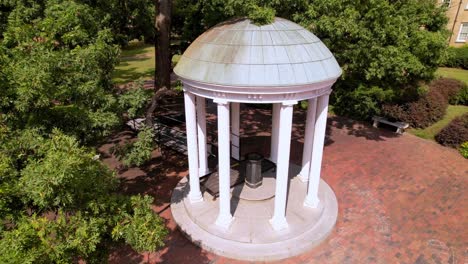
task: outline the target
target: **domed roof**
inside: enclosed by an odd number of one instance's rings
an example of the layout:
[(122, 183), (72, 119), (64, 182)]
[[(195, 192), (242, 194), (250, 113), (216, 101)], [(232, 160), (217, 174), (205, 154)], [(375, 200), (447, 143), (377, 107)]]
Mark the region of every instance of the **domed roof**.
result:
[(341, 70), (333, 55), (329, 50), (314, 34), (295, 23), (281, 18), (276, 18), (272, 24), (257, 26), (248, 19), (244, 18), (227, 21), (217, 25), (199, 36), (187, 49), (181, 57), (174, 71), (181, 79), (216, 85), (240, 87), (254, 87), (291, 86), (312, 84), (327, 81), (335, 81), (341, 74)]

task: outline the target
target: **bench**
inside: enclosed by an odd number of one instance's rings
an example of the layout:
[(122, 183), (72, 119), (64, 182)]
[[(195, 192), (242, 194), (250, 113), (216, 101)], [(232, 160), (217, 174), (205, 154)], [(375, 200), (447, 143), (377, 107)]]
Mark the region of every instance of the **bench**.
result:
[(380, 122), (388, 125), (396, 127), (397, 129), (396, 133), (401, 134), (403, 134), (405, 129), (409, 128), (409, 124), (404, 122), (392, 122), (383, 117), (375, 116), (371, 119), (373, 120), (373, 126), (377, 128)]

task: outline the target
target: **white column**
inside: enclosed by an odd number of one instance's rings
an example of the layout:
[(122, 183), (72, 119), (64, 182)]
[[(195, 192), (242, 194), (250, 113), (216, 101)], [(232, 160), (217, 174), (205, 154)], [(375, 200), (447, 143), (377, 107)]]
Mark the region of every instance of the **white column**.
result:
[(309, 179), (310, 164), (311, 159), (313, 142), (314, 136), (315, 125), (317, 102), (317, 98), (313, 98), (308, 100), (308, 104), (306, 124), (305, 133), (304, 145), (302, 159), (302, 168), (298, 176), (302, 182), (307, 182)]
[(272, 122), (271, 139), (271, 143), (270, 160), (275, 163), (277, 163), (278, 155), (278, 140), (279, 132), (280, 114), (281, 104), (275, 102), (272, 106)]
[(320, 202), (318, 196), (318, 191), (320, 179), (322, 159), (323, 153), (326, 129), (327, 115), (328, 109), (329, 93), (318, 98), (317, 109), (317, 114), (315, 125), (314, 138), (311, 163), (309, 175), (309, 182), (307, 195), (304, 202), (304, 205), (309, 207), (316, 208)]
[(298, 102), (292, 102), (284, 103), (281, 105), (279, 125), (277, 169), (276, 176), (276, 184), (274, 210), (274, 214), (270, 221), (273, 228), (277, 231), (288, 228), (288, 224), (285, 217), (286, 211), (287, 194), (288, 182), (289, 166), (291, 133), (293, 113), (293, 105)]
[(239, 141), (240, 133), (240, 104), (238, 103), (231, 103), (231, 156), (235, 159), (240, 160), (240, 139)]
[(219, 168), (218, 170), (219, 174), (219, 214), (216, 220), (216, 225), (225, 230), (228, 229), (232, 220), (232, 216), (230, 210), (230, 139), (229, 118), (230, 120), (229, 111), (229, 104), (227, 101), (215, 100), (217, 104), (217, 110), (218, 114), (217, 118), (218, 122), (218, 154), (219, 162), (218, 160)]
[(197, 107), (197, 118), (198, 140), (198, 149), (199, 171), (199, 175), (200, 177), (209, 173), (208, 168), (207, 151), (206, 128), (206, 107), (205, 109), (206, 101), (204, 97), (197, 96), (196, 102), (197, 104), (196, 109)]
[(191, 202), (199, 202), (204, 201), (200, 190), (199, 173), (198, 157), (197, 130), (196, 118), (195, 95), (187, 91), (184, 91), (185, 114), (186, 124), (187, 143), (187, 147), (189, 166), (189, 181), (190, 187), (189, 198)]

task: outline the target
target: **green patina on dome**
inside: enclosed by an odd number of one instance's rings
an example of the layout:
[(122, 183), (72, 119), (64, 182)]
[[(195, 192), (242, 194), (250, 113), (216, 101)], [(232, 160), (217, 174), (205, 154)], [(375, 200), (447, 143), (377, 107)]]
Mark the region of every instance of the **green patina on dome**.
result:
[(336, 80), (341, 74), (341, 70), (333, 55), (329, 50), (314, 34), (297, 24), (283, 18), (275, 18), (273, 23), (261, 26), (255, 25), (249, 18), (240, 18), (226, 21), (215, 26), (198, 37), (188, 48), (182, 56), (174, 71), (178, 76), (186, 80), (225, 86), (246, 87), (263, 87), (304, 85), (317, 83), (325, 81)]

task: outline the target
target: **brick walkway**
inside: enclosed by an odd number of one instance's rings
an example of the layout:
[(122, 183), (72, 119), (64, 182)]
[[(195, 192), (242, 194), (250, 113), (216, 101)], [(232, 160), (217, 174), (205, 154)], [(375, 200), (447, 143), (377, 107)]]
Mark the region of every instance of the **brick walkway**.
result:
[[(322, 176), (335, 191), (339, 205), (338, 221), (330, 237), (318, 247), (302, 255), (277, 263), (468, 263), (468, 194), (468, 161), (461, 157), (456, 151), (408, 134), (401, 136), (342, 118), (330, 117), (323, 163)], [(157, 253), (139, 255), (128, 248), (119, 249), (111, 254), (111, 263), (217, 263), (249, 263), (223, 258), (202, 250), (194, 245), (181, 235), (172, 219), (168, 204), (172, 188), (186, 173), (186, 164), (181, 165), (185, 157), (173, 156), (160, 163), (156, 162), (144, 171), (137, 169), (125, 171), (120, 175), (129, 181), (130, 185), (124, 187), (124, 191), (130, 193), (149, 193), (157, 198), (155, 210), (168, 220), (168, 226), (172, 231), (166, 247)], [(256, 111), (255, 118), (250, 117), (254, 110), (244, 110), (242, 118), (244, 122), (243, 133), (256, 135), (256, 144), (249, 144), (252, 138), (242, 139), (244, 145), (255, 146), (260, 150), (268, 148), (269, 134), (261, 131), (268, 130), (268, 110)], [(300, 164), (302, 148), (303, 123), (304, 113), (298, 113), (295, 117), (291, 158), (293, 162)], [(165, 174), (159, 177), (148, 175)], [(106, 162), (112, 163), (112, 156)]]

